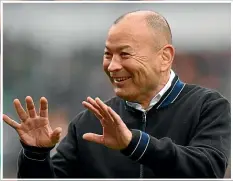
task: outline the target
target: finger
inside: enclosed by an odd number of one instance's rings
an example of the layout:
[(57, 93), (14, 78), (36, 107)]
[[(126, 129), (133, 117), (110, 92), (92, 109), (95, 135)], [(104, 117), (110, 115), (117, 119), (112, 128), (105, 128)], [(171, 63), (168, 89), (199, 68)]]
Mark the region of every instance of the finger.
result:
[(48, 102), (46, 98), (45, 97), (41, 97), (40, 102), (40, 108), (39, 113), (40, 117), (43, 117), (48, 118)]
[(100, 107), (96, 102), (95, 100), (90, 97), (88, 97), (87, 100), (90, 104), (92, 104), (93, 107), (97, 109), (102, 116), (102, 117), (106, 117), (105, 113), (103, 111)]
[(93, 113), (100, 121), (102, 126), (105, 127), (106, 125), (105, 121), (104, 121), (103, 117), (97, 109), (96, 108), (95, 109), (93, 105), (85, 101), (82, 102), (82, 103), (84, 107), (85, 107)]
[(119, 115), (110, 107), (107, 108), (107, 109), (109, 113), (113, 119), (115, 124), (117, 125), (121, 125), (124, 124), (124, 123)]
[(94, 99), (90, 97), (87, 97), (87, 101), (95, 107), (96, 109), (100, 109), (100, 108)]
[(53, 144), (55, 144), (59, 142), (61, 136), (62, 130), (62, 129), (63, 128), (59, 127), (57, 128), (53, 131), (53, 132), (50, 137)]
[(15, 121), (7, 116), (8, 115), (3, 114), (3, 119), (5, 123), (6, 123), (13, 128), (16, 129), (20, 127), (20, 124)]
[(26, 102), (27, 109), (30, 117), (33, 118), (35, 118), (37, 115), (33, 101), (33, 99), (29, 96), (27, 96), (25, 100)]
[[(113, 120), (110, 116), (106, 108), (108, 107), (101, 101), (99, 100), (101, 99), (97, 98), (94, 100), (92, 98), (88, 97), (88, 99), (92, 105), (94, 105), (96, 109), (98, 109), (103, 118), (102, 121), (104, 121), (105, 125), (108, 125), (110, 122), (112, 125), (113, 121)], [(102, 103), (101, 105), (97, 103), (96, 99), (97, 100), (98, 100)]]
[(91, 104), (85, 101), (82, 102), (82, 103), (84, 107), (85, 107), (97, 116), (98, 119), (102, 119), (103, 116), (100, 114), (99, 110), (98, 110)]
[(103, 144), (104, 146), (104, 139), (103, 135), (100, 135), (92, 133), (87, 133), (83, 135), (83, 139), (88, 140), (86, 141), (94, 142), (99, 144)]
[(109, 113), (107, 108), (109, 107), (98, 98), (94, 99), (96, 100), (96, 102), (102, 110), (104, 112), (105, 118), (104, 116), (105, 120), (111, 121), (113, 124), (114, 120)]
[(28, 115), (23, 108), (19, 100), (17, 99), (15, 99), (13, 103), (14, 103), (15, 108), (18, 115), (21, 120), (24, 121), (28, 118)]

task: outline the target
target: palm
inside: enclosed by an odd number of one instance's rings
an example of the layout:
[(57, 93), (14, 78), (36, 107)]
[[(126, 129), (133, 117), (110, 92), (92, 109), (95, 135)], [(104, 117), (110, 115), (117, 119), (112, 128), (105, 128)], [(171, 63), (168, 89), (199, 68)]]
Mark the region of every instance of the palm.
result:
[(20, 128), (17, 131), (21, 140), (28, 145), (39, 147), (49, 147), (54, 144), (52, 141), (50, 136), (52, 133), (53, 132), (49, 124), (49, 123), (48, 119), (39, 117), (35, 118), (30, 118), (25, 122), (27, 123), (22, 123)]
[(51, 127), (50, 126), (48, 118), (48, 110), (47, 101), (45, 98), (41, 100), (40, 112), (39, 117), (36, 113), (33, 101), (30, 97), (26, 97), (27, 108), (27, 112), (29, 113), (26, 113), (22, 107), (20, 102), (18, 100), (14, 101), (15, 107), (18, 114), (21, 120), (21, 124), (19, 124), (13, 120), (11, 119), (6, 115), (3, 116), (4, 121), (11, 126), (16, 130), (19, 136), (21, 141), (30, 146), (41, 147), (53, 147), (58, 141), (60, 137), (61, 128), (58, 128), (53, 131)]
[(116, 129), (103, 128), (103, 134), (104, 142), (105, 146), (106, 146), (113, 149), (124, 147), (122, 145), (122, 140), (121, 135), (122, 135), (119, 130), (120, 129), (114, 128)]
[(95, 142), (106, 146), (113, 149), (117, 149), (119, 150), (125, 148), (129, 143), (131, 141), (132, 135), (130, 131), (121, 119), (119, 115), (114, 112), (111, 108), (106, 105), (99, 99), (93, 100), (92, 98), (88, 98), (87, 101), (89, 102), (83, 101), (83, 105), (95, 114), (96, 116), (100, 121), (103, 128), (103, 134), (99, 135), (91, 133), (87, 133), (83, 136), (86, 140)]

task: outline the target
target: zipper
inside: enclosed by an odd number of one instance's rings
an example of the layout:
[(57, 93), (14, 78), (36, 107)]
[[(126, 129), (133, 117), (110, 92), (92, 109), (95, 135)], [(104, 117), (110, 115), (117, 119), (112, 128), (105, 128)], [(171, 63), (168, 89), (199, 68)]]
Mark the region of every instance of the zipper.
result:
[[(143, 114), (142, 124), (141, 129), (144, 133), (146, 129), (146, 119), (147, 111), (144, 111)], [(140, 178), (143, 178), (144, 176), (144, 167), (142, 163), (140, 166)]]
[(143, 122), (142, 127), (142, 129), (141, 127), (142, 131), (145, 131), (146, 127), (146, 121), (147, 111), (146, 111), (144, 112), (143, 113), (143, 119), (142, 124)]

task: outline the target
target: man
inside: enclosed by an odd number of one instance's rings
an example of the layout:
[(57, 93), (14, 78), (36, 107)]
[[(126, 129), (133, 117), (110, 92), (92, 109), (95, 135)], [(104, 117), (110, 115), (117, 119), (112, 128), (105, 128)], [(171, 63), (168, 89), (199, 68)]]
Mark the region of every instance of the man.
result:
[(88, 110), (79, 113), (69, 126), (68, 133), (58, 146), (56, 155), (50, 158), (49, 152), (59, 141), (62, 128), (51, 129), (48, 118), (48, 101), (43, 97), (40, 101), (40, 110), (38, 116), (31, 97), (26, 97), (27, 112), (23, 109), (18, 99), (14, 101), (15, 108), (21, 120), (20, 124), (14, 121), (6, 115), (3, 115), (3, 120), (18, 132), (23, 148), (19, 155), (18, 178), (157, 178), (222, 178), (229, 162), (230, 146), (230, 103), (216, 91), (194, 85), (184, 84), (171, 69), (176, 49), (172, 45), (172, 35), (167, 21), (159, 13), (148, 11), (135, 11), (124, 15), (117, 19), (110, 29), (107, 38), (103, 61), (103, 67), (113, 86), (117, 96), (103, 103), (99, 98), (93, 99), (89, 97), (82, 103)]

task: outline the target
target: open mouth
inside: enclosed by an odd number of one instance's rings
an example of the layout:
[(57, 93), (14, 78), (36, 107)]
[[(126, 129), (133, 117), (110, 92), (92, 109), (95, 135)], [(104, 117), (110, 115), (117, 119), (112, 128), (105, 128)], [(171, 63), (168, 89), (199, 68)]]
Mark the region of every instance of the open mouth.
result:
[(131, 78), (132, 77), (120, 77), (118, 78), (113, 78), (114, 82), (116, 83), (123, 82)]

